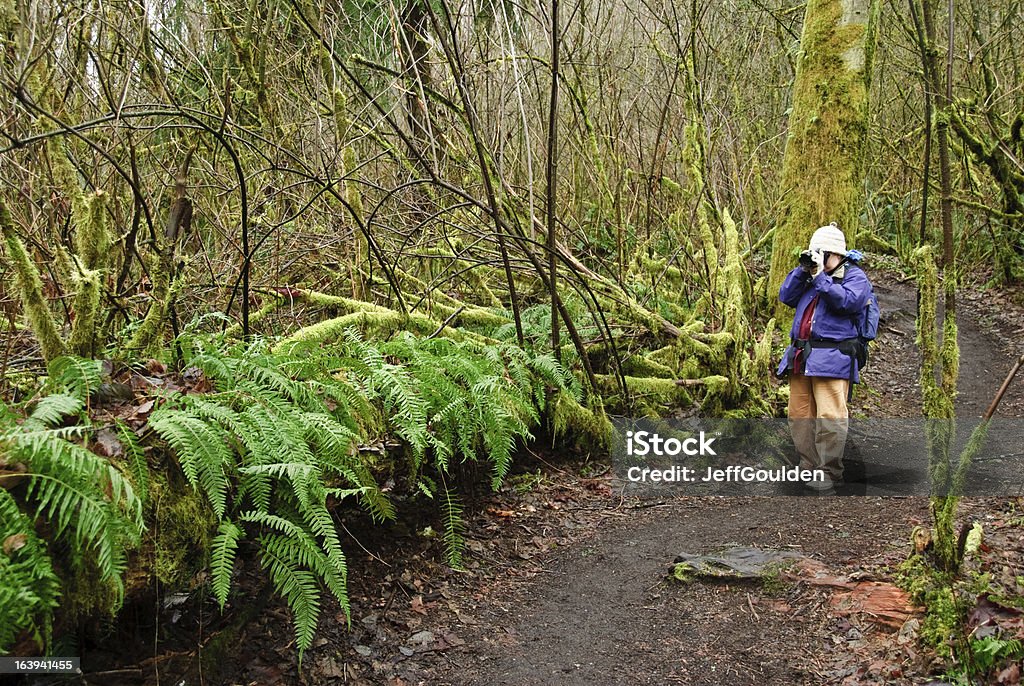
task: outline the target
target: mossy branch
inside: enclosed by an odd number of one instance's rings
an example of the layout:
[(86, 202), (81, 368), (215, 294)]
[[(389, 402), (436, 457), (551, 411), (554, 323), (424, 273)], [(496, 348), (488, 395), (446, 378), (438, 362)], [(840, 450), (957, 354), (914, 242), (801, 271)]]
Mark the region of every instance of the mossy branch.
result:
[(136, 352), (141, 355), (156, 356), (161, 346), (161, 337), (171, 296), (171, 273), (173, 269), (173, 264), (170, 248), (165, 246), (163, 253), (151, 268), (150, 273), (153, 286), (151, 294), (152, 302), (148, 311), (141, 324), (127, 345), (128, 349)]
[(101, 270), (106, 266), (112, 241), (106, 218), (106, 204), (107, 194), (102, 191), (97, 191), (94, 195), (86, 200), (86, 210), (80, 218), (76, 226), (75, 243), (75, 249), (84, 270)]
[(377, 333), (393, 333), (400, 330), (426, 335), (436, 332), (440, 335), (453, 340), (472, 340), (477, 342), (495, 344), (496, 340), (462, 329), (441, 326), (442, 322), (423, 314), (413, 313), (406, 314), (378, 305), (341, 296), (336, 296), (307, 290), (291, 289), (287, 295), (292, 299), (345, 312), (340, 316), (301, 328), (279, 342), (275, 347), (275, 351), (283, 351), (301, 343), (319, 342), (340, 338), (346, 329), (354, 327), (364, 331), (371, 330)]
[(6, 202), (0, 197), (0, 225), (7, 251), (14, 267), (15, 279), (21, 294), (23, 306), (29, 326), (40, 343), (44, 359), (48, 362), (64, 354), (65, 346), (59, 331), (57, 323), (47, 304), (39, 271), (22, 241), (15, 231), (12, 217)]
[(97, 337), (97, 321), (101, 303), (101, 272), (97, 270), (87, 270), (83, 269), (77, 279), (77, 291), (74, 301), (74, 318), (68, 345), (71, 353), (78, 356), (90, 358), (94, 357), (97, 351), (98, 342)]

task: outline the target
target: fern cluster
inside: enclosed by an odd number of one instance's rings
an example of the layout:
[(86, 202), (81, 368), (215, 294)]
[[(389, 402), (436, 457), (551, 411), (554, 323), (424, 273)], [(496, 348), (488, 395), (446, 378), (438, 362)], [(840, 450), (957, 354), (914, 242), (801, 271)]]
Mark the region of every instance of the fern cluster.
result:
[(428, 440), (438, 467), (446, 472), (451, 459), (468, 460), (483, 456), (491, 463), (493, 474), (492, 485), (496, 490), (508, 471), (517, 440), (532, 438), (530, 429), (538, 424), (551, 388), (579, 395), (579, 389), (574, 380), (551, 356), (532, 356), (515, 347), (480, 347), (475, 351), (446, 339), (419, 341), (407, 336), (384, 345), (385, 352), (401, 359), (417, 381), (428, 410)]
[(56, 606), (60, 591), (60, 584), (44, 544), (35, 533), (31, 520), (21, 512), (15, 499), (4, 489), (0, 488), (0, 572), (0, 652), (4, 652), (25, 631), (39, 644), (48, 644), (50, 636), (51, 613)]
[(150, 417), (150, 426), (174, 449), (187, 480), (207, 497), (220, 522), (211, 555), (212, 591), (222, 607), (230, 593), (232, 569), (240, 540), (252, 533), (272, 583), (291, 607), (300, 654), (311, 645), (320, 612), (322, 591), (328, 590), (348, 614), (346, 562), (327, 503), (354, 496), (377, 520), (393, 518), (393, 506), (380, 489), (357, 447), (377, 432), (398, 436), (409, 446), (420, 490), (438, 501), (445, 523), (446, 556), (452, 566), (461, 566), (462, 535), (461, 504), (446, 478), (453, 460), (486, 459), (492, 466), (492, 486), (497, 487), (508, 471), (516, 441), (530, 437), (530, 428), (538, 423), (551, 387), (576, 395), (579, 386), (551, 357), (533, 357), (514, 347), (480, 347), (443, 339), (420, 339), (407, 334), (385, 343), (370, 343), (351, 330), (332, 346), (301, 344), (276, 354), (263, 342), (244, 348), (221, 348), (202, 338), (190, 338), (184, 345), (186, 363), (202, 371), (215, 387), (214, 392), (173, 396)]
[[(407, 444), (416, 488), (434, 500), (444, 520), (445, 551), (449, 565), (461, 567), (464, 525), (451, 471), (457, 462), (482, 461), (489, 465), (494, 489), (508, 473), (517, 442), (531, 438), (553, 389), (566, 396), (579, 398), (578, 382), (549, 356), (533, 356), (514, 346), (492, 346), (402, 335), (383, 343), (365, 341), (353, 330), (329, 345), (301, 344), (276, 354), (268, 342), (228, 346), (213, 339), (191, 335), (179, 341), (188, 377), (201, 380), (198, 392), (165, 394), (147, 422), (153, 434), (170, 446), (185, 479), (209, 504), (217, 521), (209, 558), (211, 591), (222, 608), (230, 595), (236, 557), (244, 539), (253, 542), (272, 585), (291, 607), (300, 657), (312, 644), (325, 592), (333, 595), (348, 615), (347, 565), (331, 507), (344, 499), (354, 499), (378, 521), (394, 518), (393, 504), (378, 485), (362, 445), (389, 434)], [(90, 395), (101, 385), (100, 363), (64, 356), (50, 364), (49, 394), (28, 405), (23, 421), (4, 411), (0, 420), (0, 444), (9, 461), (25, 463), (30, 483), (16, 498), (0, 490), (1, 534), (23, 536), (26, 544), (0, 560), (0, 581), (12, 598), (31, 599), (16, 618), (0, 612), (0, 625), (11, 628), (0, 634), (0, 650), (26, 629), (43, 636), (59, 590), (46, 550), (57, 544), (77, 561), (86, 559), (120, 592), (127, 550), (138, 543), (143, 527), (143, 502), (152, 479), (136, 432), (116, 421), (109, 425), (125, 450), (117, 466), (86, 449), (94, 430), (87, 410)], [(46, 545), (32, 532), (34, 520), (46, 520), (54, 537)]]
[[(48, 636), (38, 628), (48, 626), (59, 588), (49, 554), (58, 549), (74, 571), (88, 568), (113, 590), (113, 611), (123, 598), (122, 575), (127, 565), (127, 552), (139, 543), (143, 527), (142, 505), (129, 480), (113, 465), (86, 448), (91, 429), (88, 423), (78, 424), (90, 394), (99, 386), (100, 364), (75, 358), (59, 358), (51, 362), (47, 395), (32, 403), (29, 415), (20, 424), (8, 409), (0, 404), (0, 458), (6, 465), (20, 465), (28, 485), (13, 491), (0, 490), (0, 530), (5, 546), (0, 561), (0, 652), (22, 631), (28, 629), (42, 643)], [(36, 521), (45, 521), (50, 546), (45, 546), (33, 531)], [(24, 607), (17, 606), (18, 598), (24, 599)]]
[[(450, 566), (461, 568), (462, 532), (461, 504), (446, 479), (453, 461), (486, 460), (491, 466), (493, 489), (497, 489), (508, 472), (517, 441), (531, 439), (531, 428), (538, 424), (552, 388), (579, 401), (580, 388), (574, 377), (549, 355), (534, 356), (513, 345), (484, 345), (441, 338), (425, 339), (405, 333), (386, 343), (372, 343), (363, 340), (352, 330), (332, 349), (336, 364), (366, 397), (385, 410), (389, 431), (403, 438), (412, 450), (421, 491), (438, 502), (445, 525), (445, 553)], [(294, 349), (290, 352), (305, 359), (317, 358), (317, 349)], [(423, 469), (423, 458), (429, 457), (434, 479)]]
[(291, 606), (300, 654), (310, 647), (319, 616), (321, 588), (329, 590), (348, 613), (346, 562), (327, 501), (355, 495), (376, 518), (392, 517), (394, 512), (356, 449), (356, 427), (348, 408), (359, 403), (356, 390), (314, 360), (272, 355), (259, 345), (248, 349), (221, 350), (196, 345), (186, 363), (200, 369), (216, 388), (212, 393), (172, 395), (151, 417), (148, 425), (173, 448), (187, 480), (207, 497), (220, 522), (211, 553), (212, 592), (223, 608), (229, 594), (236, 551), (247, 530), (253, 533), (273, 585)]

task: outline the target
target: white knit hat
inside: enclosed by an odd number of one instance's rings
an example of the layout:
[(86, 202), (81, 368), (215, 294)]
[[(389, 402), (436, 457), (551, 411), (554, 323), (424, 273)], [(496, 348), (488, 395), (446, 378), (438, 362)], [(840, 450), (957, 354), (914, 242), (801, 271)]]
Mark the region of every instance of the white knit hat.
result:
[(847, 252), (845, 237), (843, 233), (834, 222), (828, 225), (818, 228), (812, 236), (810, 241), (809, 250), (820, 250), (845, 256)]

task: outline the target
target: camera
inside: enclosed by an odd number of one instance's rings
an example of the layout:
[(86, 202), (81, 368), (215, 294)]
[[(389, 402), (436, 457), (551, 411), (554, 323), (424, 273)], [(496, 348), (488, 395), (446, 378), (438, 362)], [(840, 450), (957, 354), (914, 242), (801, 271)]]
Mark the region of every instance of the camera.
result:
[(816, 267), (811, 250), (803, 250), (799, 256), (799, 262), (800, 266), (808, 270), (812, 270)]

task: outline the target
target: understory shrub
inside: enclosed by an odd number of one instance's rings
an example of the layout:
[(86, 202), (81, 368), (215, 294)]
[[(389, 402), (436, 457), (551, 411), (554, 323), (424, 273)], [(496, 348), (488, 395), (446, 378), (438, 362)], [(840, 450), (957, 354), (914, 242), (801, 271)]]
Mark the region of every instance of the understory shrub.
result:
[[(312, 645), (325, 591), (333, 595), (348, 616), (347, 563), (332, 512), (341, 501), (354, 500), (378, 522), (394, 518), (394, 506), (374, 476), (390, 466), (359, 446), (392, 435), (404, 443), (412, 487), (436, 502), (444, 521), (445, 556), (450, 566), (462, 566), (461, 504), (449, 477), (456, 462), (483, 461), (489, 466), (492, 488), (498, 488), (508, 472), (517, 442), (530, 439), (551, 398), (578, 405), (580, 384), (551, 357), (531, 355), (514, 346), (494, 346), (402, 335), (383, 343), (365, 341), (353, 330), (331, 344), (297, 344), (281, 352), (272, 352), (272, 341), (226, 344), (216, 338), (183, 336), (180, 340), (185, 391), (163, 392), (144, 429), (133, 430), (119, 420), (94, 425), (86, 406), (103, 381), (101, 364), (68, 356), (53, 361), (44, 393), (38, 400), (0, 414), (0, 438), (5, 464), (25, 466), (25, 490), (0, 491), (0, 532), (5, 542), (0, 562), (0, 652), (27, 633), (45, 645), (61, 585), (56, 557), (68, 557), (74, 566), (95, 565), (98, 577), (115, 590), (109, 611), (121, 603), (127, 552), (138, 545), (143, 531), (143, 505), (151, 486), (167, 479), (150, 473), (144, 450), (169, 446), (181, 475), (212, 511), (208, 566), (211, 592), (223, 609), (230, 595), (240, 541), (254, 541), (268, 579), (291, 608), (299, 657)], [(115, 433), (123, 446), (121, 459), (113, 462), (87, 448), (101, 428)]]

